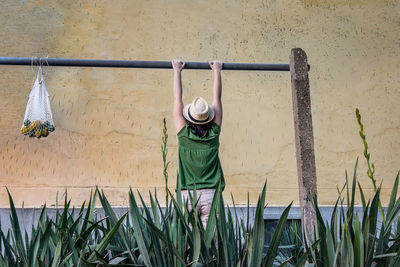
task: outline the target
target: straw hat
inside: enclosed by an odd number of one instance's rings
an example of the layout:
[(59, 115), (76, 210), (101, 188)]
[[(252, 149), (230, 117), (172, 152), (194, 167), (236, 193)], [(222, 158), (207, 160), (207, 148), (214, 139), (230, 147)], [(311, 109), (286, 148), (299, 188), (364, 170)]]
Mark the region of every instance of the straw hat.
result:
[(213, 120), (214, 116), (214, 111), (212, 107), (208, 105), (207, 101), (204, 99), (200, 97), (196, 97), (191, 104), (187, 104), (183, 109), (183, 115), (186, 119), (194, 124), (203, 125)]

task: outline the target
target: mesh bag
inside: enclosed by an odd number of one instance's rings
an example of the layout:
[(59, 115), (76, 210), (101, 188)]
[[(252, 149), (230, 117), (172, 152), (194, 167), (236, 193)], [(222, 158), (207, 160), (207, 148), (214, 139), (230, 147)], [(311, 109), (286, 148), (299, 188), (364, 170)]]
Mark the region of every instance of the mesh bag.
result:
[(35, 137), (39, 138), (48, 136), (50, 132), (53, 132), (55, 128), (53, 120), (50, 106), (49, 95), (46, 88), (41, 67), (39, 67), (38, 72), (31, 91), (29, 97), (25, 112), (24, 119), (21, 129), (21, 133), (30, 137)]

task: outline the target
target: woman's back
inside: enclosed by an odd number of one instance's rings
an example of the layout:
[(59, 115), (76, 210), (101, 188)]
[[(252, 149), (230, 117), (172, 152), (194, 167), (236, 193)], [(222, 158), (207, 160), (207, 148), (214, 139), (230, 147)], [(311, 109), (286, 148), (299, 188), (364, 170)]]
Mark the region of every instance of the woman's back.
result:
[(221, 179), (222, 190), (225, 186), (225, 182), (219, 158), (219, 145), (220, 128), (216, 123), (212, 122), (207, 134), (205, 136), (201, 137), (195, 134), (190, 124), (186, 124), (177, 134), (178, 138), (179, 155), (178, 158), (179, 162), (178, 179), (181, 189), (194, 189), (215, 188), (220, 177)]

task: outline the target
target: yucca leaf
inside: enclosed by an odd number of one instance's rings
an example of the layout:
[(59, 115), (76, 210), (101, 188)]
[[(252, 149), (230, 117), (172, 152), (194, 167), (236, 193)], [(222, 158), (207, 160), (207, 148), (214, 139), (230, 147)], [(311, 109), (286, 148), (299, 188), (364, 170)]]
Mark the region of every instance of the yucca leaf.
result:
[(184, 265), (186, 265), (185, 261), (173, 245), (170, 235), (170, 225), (169, 223), (162, 212), (161, 208), (158, 202), (157, 201), (158, 209), (159, 207), (161, 217), (165, 227), (165, 233), (167, 234), (163, 235), (166, 237), (166, 246), (169, 251), (172, 254), (170, 255), (175, 255), (177, 260)]
[(127, 257), (117, 257), (115, 258), (114, 258), (110, 261), (108, 263), (109, 265), (120, 266), (122, 265), (116, 265), (123, 261), (127, 259)]
[(359, 182), (358, 181), (359, 192), (360, 190), (360, 195), (362, 202), (363, 211), (365, 214), (366, 210), (366, 202), (365, 197), (363, 191)]
[(392, 227), (393, 224), (398, 216), (399, 211), (400, 213), (400, 197), (396, 202), (398, 183), (399, 185), (399, 173), (398, 173), (395, 180), (392, 190), (390, 199), (389, 204), (387, 210), (385, 223), (384, 228), (384, 235), (386, 236), (390, 234)]
[[(153, 217), (153, 221), (157, 227), (160, 227), (161, 226), (160, 221), (159, 215), (158, 214), (157, 207), (154, 201), (152, 194), (150, 194), (150, 203), (152, 211)], [(156, 198), (156, 195), (155, 196)]]
[(221, 186), (221, 181), (219, 180), (214, 194), (210, 209), (209, 216), (207, 224), (203, 238), (206, 246), (206, 248), (210, 248), (212, 240), (215, 234), (215, 230), (217, 217), (217, 210), (219, 207), (220, 202), (222, 193)]
[(399, 231), (397, 231), (396, 238), (390, 241), (392, 242), (392, 243), (389, 248), (386, 252), (387, 253), (397, 253), (397, 256), (393, 258), (390, 258), (389, 261), (390, 264), (389, 265), (400, 260), (400, 238)]
[[(192, 227), (192, 230), (188, 232), (193, 238), (193, 243), (190, 263), (192, 266), (196, 266), (199, 259), (201, 245), (200, 228), (201, 220), (200, 222), (199, 214), (197, 206), (201, 196), (197, 197), (197, 191), (194, 187), (193, 194), (192, 196), (191, 191), (188, 191), (189, 195), (189, 200), (187, 201), (191, 203), (190, 219)], [(175, 233), (174, 235), (179, 235), (179, 233)], [(176, 226), (174, 230), (177, 230)], [(189, 211), (186, 212), (189, 213)]]
[[(98, 195), (103, 208), (105, 213), (108, 217), (109, 220), (111, 224), (111, 226), (115, 225), (117, 221), (117, 217), (114, 212), (103, 191), (102, 191), (101, 195), (100, 192)], [(118, 235), (115, 237), (121, 244), (121, 246), (123, 246), (129, 251), (129, 255), (132, 261), (134, 260), (134, 257), (131, 252), (130, 249), (129, 245), (126, 238), (126, 232), (123, 227), (118, 227), (117, 230)]]
[(61, 219), (61, 223), (57, 222), (57, 224), (61, 226), (62, 231), (65, 231), (67, 227), (68, 219), (68, 214), (70, 203), (70, 199), (68, 202), (67, 195), (67, 189), (65, 192), (64, 207), (63, 212), (60, 219)]
[[(166, 188), (167, 194), (171, 195), (171, 203), (174, 207), (174, 214), (172, 224), (174, 228), (173, 231), (174, 232), (173, 237), (175, 237), (177, 254), (181, 257), (180, 255), (184, 255), (184, 254), (188, 247), (192, 248), (194, 243), (192, 230), (189, 225), (189, 219), (187, 219), (190, 213), (188, 209), (188, 203), (186, 202), (184, 207), (185, 209), (185, 214), (183, 214), (182, 205), (182, 199), (180, 190), (178, 185), (177, 190), (177, 196), (176, 201), (172, 193), (168, 188)], [(175, 258), (175, 266), (181, 266), (182, 262)], [(158, 200), (156, 198), (156, 204), (160, 207)], [(187, 264), (183, 264), (184, 267)], [(167, 228), (172, 227), (171, 225)], [(164, 223), (169, 223), (168, 221)]]
[[(193, 226), (192, 224), (193, 232), (193, 245), (192, 262), (193, 262), (192, 266), (196, 266), (199, 259), (200, 252), (201, 246), (201, 239), (199, 225), (202, 223), (197, 220), (199, 219), (195, 219), (194, 222)], [(197, 218), (197, 216), (194, 217)]]
[(167, 241), (166, 234), (156, 226), (153, 222), (149, 221), (145, 218), (142, 219), (146, 222), (153, 232), (161, 241), (166, 243)]
[(52, 267), (58, 267), (61, 261), (62, 245), (62, 236), (59, 236), (56, 249), (54, 253), (54, 259), (53, 257)]
[(346, 243), (346, 247), (348, 250), (348, 254), (349, 262), (348, 260), (349, 266), (353, 266), (354, 260), (354, 253), (355, 253), (353, 245), (351, 240), (350, 233), (349, 229), (346, 233), (346, 240), (345, 238)]
[(370, 219), (368, 215), (369, 214), (364, 214), (363, 218), (362, 227), (362, 231), (364, 243), (364, 255), (365, 259), (364, 262), (366, 263), (370, 262), (371, 259), (372, 261), (372, 256), (369, 252), (374, 249), (374, 245), (372, 242), (369, 231), (370, 227)]
[(346, 225), (344, 224), (341, 229), (342, 235), (341, 233), (342, 238), (339, 244), (336, 257), (337, 257), (336, 263), (337, 261), (339, 267), (340, 266), (351, 266), (350, 263), (353, 264), (353, 261), (351, 261), (352, 258), (350, 254), (352, 250), (351, 242), (349, 247), (348, 237), (348, 233), (346, 230)]
[(68, 249), (67, 247), (66, 253), (70, 253), (69, 265), (71, 265), (73, 262), (73, 265), (76, 265), (79, 261), (80, 254), (80, 250), (74, 246), (75, 242), (74, 238), (68, 238)]
[(235, 238), (236, 236), (235, 245), (235, 249), (237, 252), (236, 262), (240, 262), (240, 254), (242, 250), (242, 246), (241, 237), (242, 236), (241, 231), (240, 223), (239, 218), (237, 214), (235, 202), (233, 196), (231, 192), (231, 198), (234, 212), (235, 216)]
[(96, 247), (96, 248), (91, 254), (88, 259), (89, 262), (93, 261), (96, 257), (96, 253), (103, 253), (107, 246), (110, 242), (112, 238), (118, 230), (118, 229), (125, 218), (127, 214), (126, 212), (117, 222), (111, 229), (104, 237), (101, 241)]
[(326, 240), (324, 241), (326, 245), (327, 250), (326, 248), (327, 254), (326, 252), (327, 258), (327, 263), (330, 265), (326, 265), (331, 267), (335, 266), (335, 245), (333, 240), (334, 240), (332, 236), (332, 232), (330, 231), (328, 223), (326, 223)]
[(0, 266), (2, 266), (6, 267), (7, 265), (2, 255), (0, 253)]
[(354, 208), (355, 193), (356, 187), (356, 180), (358, 164), (358, 157), (355, 164), (353, 175), (353, 178), (351, 192), (350, 207), (348, 207), (349, 216), (350, 220), (353, 218)]
[(32, 237), (32, 241), (30, 246), (29, 249), (29, 255), (28, 253), (29, 261), (31, 266), (37, 266), (37, 259), (39, 258), (38, 255), (40, 240), (40, 234), (37, 230), (37, 232), (32, 231), (31, 233)]
[(72, 225), (71, 226), (67, 226), (67, 230), (70, 235), (72, 235), (74, 233), (78, 226), (81, 221), (82, 215), (84, 214), (80, 214), (76, 220), (71, 222), (73, 223), (71, 224), (72, 223), (68, 223)]
[(386, 224), (384, 227), (383, 231), (385, 235), (390, 234), (392, 227), (393, 223), (399, 218), (400, 206), (400, 197), (395, 203), (390, 210), (390, 212), (387, 212), (386, 223)]
[(38, 221), (38, 230), (40, 227), (41, 231), (43, 231), (44, 233), (46, 226), (46, 204), (44, 204), (41, 210), (41, 211)]
[[(85, 244), (85, 243), (94, 230), (97, 230), (101, 228), (100, 225), (106, 218), (104, 218), (94, 223), (82, 233), (78, 236), (75, 242), (75, 247), (81, 249), (83, 244)], [(103, 231), (106, 232), (105, 228)]]
[(13, 248), (10, 242), (10, 231), (8, 231), (7, 237), (5, 237), (3, 231), (2, 232), (0, 227), (0, 233), (2, 241), (3, 239), (4, 248), (4, 252), (5, 258), (10, 265), (14, 265), (14, 260), (18, 259), (17, 258), (17, 254)]
[(374, 256), (374, 259), (376, 259), (390, 257), (398, 256), (399, 253), (398, 252), (396, 253), (392, 253), (382, 254)]
[[(307, 263), (312, 265), (310, 266), (314, 266), (310, 263), (315, 263), (315, 258), (313, 255), (313, 251), (317, 249), (321, 242), (321, 239), (317, 239), (310, 247), (307, 243), (305, 243), (305, 247), (306, 253), (302, 254), (302, 255), (297, 262), (296, 261), (295, 267), (300, 267), (307, 266), (306, 262), (309, 261), (309, 263)], [(304, 232), (303, 235), (303, 240), (307, 239), (306, 238), (304, 235), (306, 234)], [(310, 237), (309, 240), (311, 240)]]
[(399, 183), (399, 171), (395, 179), (394, 186), (393, 184), (390, 200), (388, 206), (387, 213), (390, 213), (396, 201), (397, 196), (397, 192)]
[(59, 266), (63, 266), (65, 264), (66, 266), (70, 266), (70, 264), (66, 265), (73, 255), (73, 253), (70, 253), (70, 254), (66, 256), (60, 264)]
[(228, 263), (229, 265), (227, 254), (225, 249), (224, 242), (221, 231), (220, 230), (220, 224), (221, 224), (218, 220), (217, 223), (217, 228), (216, 232), (217, 236), (217, 247), (218, 245), (217, 264), (219, 266), (229, 266)]
[(88, 204), (87, 207), (85, 216), (81, 226), (80, 233), (80, 234), (84, 231), (86, 231), (88, 226), (87, 225), (88, 223), (93, 221), (94, 212), (95, 208), (97, 194), (99, 194), (99, 193), (96, 186), (95, 194), (92, 194), (92, 191), (91, 191)]
[[(191, 229), (188, 229), (189, 220), (187, 219), (189, 212), (185, 213), (185, 216), (182, 216), (182, 214), (187, 206), (187, 205), (183, 206), (182, 202), (181, 186), (177, 178), (176, 187), (176, 198), (173, 197), (173, 195), (168, 188), (166, 183), (166, 193), (171, 196), (171, 201), (170, 206), (175, 205), (175, 212), (172, 218), (172, 225), (175, 226), (173, 230), (174, 234), (173, 235), (173, 241), (176, 245), (176, 248), (179, 254), (180, 255), (184, 255), (188, 245), (188, 238), (192, 245), (193, 243), (193, 237), (191, 233)], [(174, 263), (176, 267), (180, 267), (185, 266), (181, 262), (174, 258)], [(157, 203), (159, 207), (159, 204), (157, 199)], [(191, 246), (189, 243), (189, 247)]]
[[(320, 258), (325, 259), (327, 258), (328, 250), (327, 246), (324, 246), (326, 238), (326, 235), (330, 234), (330, 230), (329, 232), (325, 227), (325, 223), (323, 219), (322, 215), (318, 206), (317, 197), (315, 196), (312, 200), (312, 202), (316, 216), (316, 229), (313, 230), (314, 234), (315, 235), (313, 240), (317, 240), (317, 235), (318, 233), (318, 238), (322, 240), (320, 244), (320, 249), (317, 253), (317, 257)], [(307, 226), (303, 224), (303, 226), (304, 232), (308, 233), (310, 231)], [(312, 239), (306, 239), (305, 238), (304, 243), (310, 243)], [(337, 229), (336, 223), (335, 221), (333, 228)], [(344, 216), (344, 212), (342, 215), (342, 212), (343, 208), (339, 211), (341, 211), (341, 216)], [(310, 238), (309, 236), (305, 235), (306, 238)]]
[(248, 265), (253, 266), (260, 266), (263, 260), (262, 256), (264, 247), (264, 213), (265, 201), (266, 183), (265, 181), (262, 192), (258, 199), (255, 216), (254, 223), (250, 238), (251, 244), (249, 242), (248, 259)]
[[(25, 238), (24, 239), (25, 243), (26, 255), (27, 256), (26, 259), (29, 260), (29, 252), (30, 244), (28, 234), (26, 230), (24, 230), (25, 234)], [(22, 218), (24, 218), (23, 216)]]
[(357, 267), (363, 267), (364, 265), (364, 242), (363, 235), (361, 231), (359, 219), (359, 218), (357, 213), (355, 220), (354, 222), (353, 220), (354, 238), (354, 266)]
[[(286, 222), (292, 203), (284, 210), (284, 211), (281, 216), (276, 227), (272, 238), (266, 255), (263, 259), (262, 264), (267, 267), (272, 267), (278, 250), (278, 247), (281, 241), (282, 234), (284, 230)], [(260, 265), (255, 265), (258, 266)]]
[(380, 192), (381, 188), (379, 187), (376, 192), (372, 201), (371, 204), (369, 215), (370, 219), (370, 229), (369, 231), (374, 237), (376, 233), (377, 220), (378, 208), (379, 204)]
[(132, 190), (133, 189), (130, 189), (129, 194), (129, 202), (130, 214), (134, 231), (134, 235), (137, 241), (138, 246), (142, 256), (143, 256), (144, 263), (148, 266), (152, 266), (151, 262), (150, 261), (150, 257), (147, 249), (149, 245), (147, 244), (147, 240), (145, 240), (143, 232), (144, 228), (144, 226), (142, 222), (142, 218), (134, 196)]
[(47, 248), (49, 245), (49, 240), (51, 236), (52, 226), (52, 221), (49, 221), (46, 226), (44, 224), (45, 228), (43, 232), (42, 237), (40, 241), (39, 250), (38, 252), (39, 258), (42, 262), (43, 261), (46, 253), (47, 252)]
[[(79, 210), (78, 215), (79, 217), (79, 215), (83, 215), (83, 214), (85, 210), (85, 208), (86, 200), (84, 200)], [(91, 193), (90, 197), (91, 199), (92, 191)]]
[[(146, 204), (141, 194), (139, 193), (141, 192), (137, 192), (140, 200), (142, 204), (142, 212), (140, 213), (144, 214), (147, 219), (152, 220), (153, 220), (153, 219), (148, 208), (147, 209)], [(144, 217), (143, 215), (142, 216)]]
[(80, 258), (80, 263), (79, 261), (78, 267), (82, 266), (89, 267), (95, 267), (99, 265), (97, 264), (93, 264), (88, 261), (90, 260), (85, 260), (84, 258)]
[[(150, 258), (155, 257), (156, 259), (156, 263), (154, 263), (158, 266), (163, 266), (162, 252), (160, 243), (159, 241), (151, 231), (145, 231), (149, 234), (145, 236), (149, 236), (151, 238), (147, 238), (152, 246), (152, 247), (153, 248), (148, 250), (152, 252), (150, 253), (149, 254)], [(146, 217), (149, 221), (153, 221), (153, 218), (150, 213), (149, 209), (147, 209), (145, 202), (140, 193), (137, 194), (139, 195), (143, 208), (145, 215), (146, 213)], [(150, 196), (151, 198), (151, 194), (150, 192)], [(141, 217), (145, 218), (144, 216)], [(158, 213), (157, 216), (158, 218)]]
[(239, 255), (238, 257), (238, 252), (236, 249), (235, 231), (233, 219), (232, 214), (229, 207), (228, 206), (227, 214), (228, 218), (227, 225), (227, 232), (228, 236), (227, 236), (230, 255), (229, 253), (230, 262), (233, 266), (233, 263), (238, 261)]
[(22, 236), (18, 218), (14, 204), (13, 200), (9, 191), (7, 187), (6, 188), (9, 197), (10, 207), (11, 212), (10, 216), (10, 220), (12, 228), (13, 237), (16, 247), (16, 251), (19, 253), (16, 256), (21, 258), (23, 262), (26, 262), (26, 251), (24, 246), (24, 242)]
[[(169, 189), (166, 189), (168, 194), (172, 197), (171, 198), (174, 208), (174, 212), (175, 211), (180, 223), (183, 225), (186, 233), (190, 233), (191, 231), (190, 227), (185, 218), (185, 216), (182, 212), (182, 210), (179, 206), (179, 199), (177, 200), (174, 199), (172, 194)], [(190, 234), (187, 235), (188, 239), (189, 245), (192, 246), (194, 241), (193, 240), (193, 236)], [(207, 240), (205, 235), (204, 237), (203, 235), (203, 239)], [(209, 220), (210, 222), (210, 217)]]
[[(347, 198), (346, 196), (347, 207), (350, 207), (349, 199), (350, 201), (349, 190), (348, 175), (347, 170), (345, 170), (345, 177), (346, 181), (345, 186), (346, 184), (346, 194)], [(347, 210), (348, 215), (349, 214), (349, 210)]]
[(337, 199), (333, 209), (330, 225), (331, 232), (331, 236), (334, 247), (333, 246), (334, 252), (336, 249), (336, 245), (338, 237), (338, 232), (337, 219), (337, 211), (339, 199)]
[(231, 252), (229, 248), (228, 240), (227, 225), (225, 213), (225, 208), (223, 200), (222, 193), (219, 196), (220, 200), (219, 201), (219, 208), (217, 212), (217, 232), (219, 239), (218, 241), (220, 265), (229, 266), (230, 262), (230, 254)]

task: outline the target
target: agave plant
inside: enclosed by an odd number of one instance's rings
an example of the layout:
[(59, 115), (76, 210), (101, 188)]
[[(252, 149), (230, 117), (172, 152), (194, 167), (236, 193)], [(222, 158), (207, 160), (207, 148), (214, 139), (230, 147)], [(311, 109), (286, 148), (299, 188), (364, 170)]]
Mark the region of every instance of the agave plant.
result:
[[(11, 210), (10, 218), (12, 226), (6, 234), (0, 231), (0, 266), (189, 266), (273, 266), (288, 213), (291, 205), (288, 206), (279, 221), (267, 253), (263, 255), (264, 238), (263, 217), (266, 188), (265, 184), (256, 208), (256, 219), (253, 226), (240, 220), (230, 209), (225, 209), (220, 186), (218, 186), (212, 204), (210, 218), (205, 230), (198, 215), (196, 193), (191, 198), (193, 209), (189, 210), (187, 204), (183, 205), (181, 198), (175, 198), (167, 188), (171, 201), (170, 206), (172, 207), (168, 213), (161, 207), (156, 195), (150, 194), (150, 207), (146, 207), (143, 197), (138, 193), (139, 205), (133, 191), (129, 191), (129, 213), (117, 218), (104, 193), (96, 189), (85, 209), (85, 202), (77, 212), (72, 208), (66, 194), (63, 209), (56, 212), (55, 218), (49, 218), (46, 214), (46, 206), (43, 207), (37, 224), (32, 227), (30, 238), (26, 231), (23, 237), (11, 194), (8, 191)], [(97, 197), (105, 213), (105, 217), (98, 220), (94, 214)]]
[(54, 219), (49, 218), (46, 213), (46, 205), (42, 208), (40, 216), (36, 226), (32, 226), (30, 238), (27, 231), (23, 235), (13, 200), (10, 193), (7, 188), (9, 197), (11, 212), (10, 217), (11, 227), (6, 234), (0, 231), (0, 266), (72, 266), (78, 266), (83, 264), (86, 258), (93, 259), (102, 250), (110, 235), (118, 229), (125, 216), (120, 219), (118, 226), (111, 229), (106, 228), (101, 225), (103, 220), (96, 221), (94, 217), (94, 210), (96, 198), (96, 193), (90, 199), (86, 209), (83, 203), (75, 219), (75, 209), (70, 210), (70, 201), (67, 200), (67, 194), (65, 194), (65, 200), (63, 209), (61, 213), (57, 210)]
[[(396, 197), (399, 184), (399, 173), (397, 173), (386, 210), (382, 206), (380, 197), (381, 187), (376, 187), (376, 180), (374, 176), (375, 168), (374, 164), (370, 162), (370, 155), (362, 122), (360, 112), (356, 108), (356, 116), (360, 129), (359, 133), (364, 145), (364, 154), (367, 164), (367, 174), (373, 185), (375, 193), (371, 201), (366, 201), (364, 193), (361, 186), (357, 181), (357, 176), (358, 158), (355, 164), (351, 188), (349, 189), (348, 176), (346, 171), (346, 181), (342, 190), (338, 190), (339, 196), (334, 207), (330, 223), (323, 221), (316, 199), (314, 201), (314, 206), (317, 217), (317, 235), (313, 239), (318, 241), (311, 248), (307, 247), (308, 256), (308, 260), (316, 266), (400, 266), (400, 225), (399, 221), (400, 205), (400, 198)], [(362, 215), (357, 214), (354, 210), (355, 196), (357, 185), (362, 203)], [(342, 196), (345, 189), (346, 203)]]
[(290, 220), (292, 221), (287, 221), (282, 237), (281, 245), (279, 246), (278, 253), (276, 259), (276, 263), (283, 264), (289, 266), (293, 266), (297, 264), (299, 260), (304, 254), (304, 250), (302, 234), (301, 223), (294, 220)]
[[(161, 266), (302, 266), (306, 265), (325, 266), (400, 266), (400, 225), (398, 221), (400, 206), (400, 200), (397, 196), (399, 173), (396, 177), (387, 209), (381, 209), (382, 221), (379, 220), (380, 196), (380, 188), (377, 189), (372, 201), (366, 199), (359, 183), (358, 188), (362, 202), (363, 214), (359, 215), (354, 212), (355, 194), (357, 185), (356, 176), (358, 161), (356, 162), (351, 188), (346, 174), (346, 184), (339, 193), (330, 222), (324, 222), (315, 199), (314, 204), (317, 216), (317, 227), (313, 245), (302, 247), (307, 233), (302, 233), (296, 224), (292, 223), (290, 228), (286, 228), (288, 214), (292, 204), (287, 207), (279, 220), (267, 249), (264, 251), (264, 215), (266, 187), (265, 183), (257, 203), (255, 219), (253, 224), (249, 224), (249, 216), (239, 219), (232, 196), (233, 208), (228, 208), (224, 203), (220, 186), (217, 187), (211, 207), (209, 219), (205, 229), (200, 220), (197, 209), (197, 194), (195, 189), (189, 199), (192, 209), (188, 208), (188, 203), (182, 203), (181, 193), (178, 187), (175, 197), (167, 186), (168, 178), (167, 145), (167, 131), (164, 119), (162, 154), (164, 163), (164, 176), (166, 184), (166, 207), (162, 208), (157, 197), (157, 192), (149, 193), (150, 205), (146, 204), (140, 192), (136, 194), (130, 189), (128, 212), (118, 218), (103, 192), (97, 189), (90, 196), (88, 203), (84, 202), (78, 210), (70, 207), (70, 201), (65, 193), (63, 209), (57, 209), (54, 217), (48, 217), (46, 205), (42, 209), (39, 219), (36, 224), (31, 226), (31, 234), (22, 232), (14, 203), (10, 193), (7, 188), (11, 211), (10, 216), (11, 228), (6, 232), (0, 231), (0, 266)], [(95, 215), (95, 207), (98, 199), (104, 211), (104, 216)], [(290, 241), (289, 245), (280, 246), (282, 237)], [(342, 196), (346, 192), (346, 202)], [(247, 216), (250, 208), (248, 203)]]
[[(358, 182), (358, 187), (362, 203), (363, 214), (361, 216), (354, 212), (355, 194), (357, 187), (356, 175), (358, 160), (355, 165), (351, 189), (350, 189), (346, 172), (346, 182), (334, 207), (332, 217), (329, 223), (324, 221), (322, 217), (316, 200), (314, 200), (314, 205), (317, 217), (317, 227), (318, 245), (313, 248), (307, 248), (309, 257), (308, 260), (316, 266), (400, 266), (400, 234), (398, 220), (400, 209), (400, 198), (397, 198), (397, 191), (399, 180), (399, 175), (396, 177), (391, 194), (390, 200), (384, 216), (384, 220), (379, 220), (380, 187), (378, 187), (372, 201), (366, 202), (363, 190)], [(346, 192), (346, 203), (341, 196), (345, 188)]]

